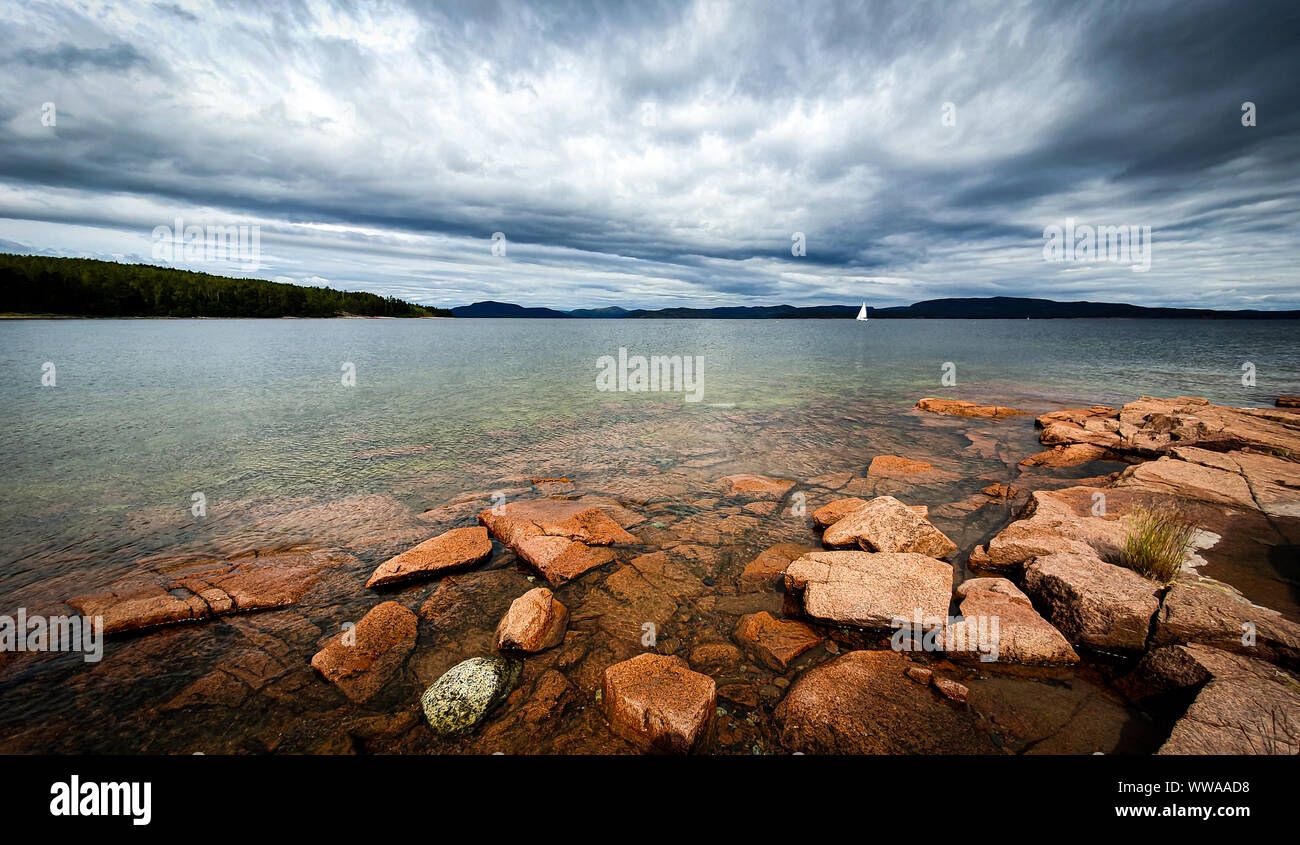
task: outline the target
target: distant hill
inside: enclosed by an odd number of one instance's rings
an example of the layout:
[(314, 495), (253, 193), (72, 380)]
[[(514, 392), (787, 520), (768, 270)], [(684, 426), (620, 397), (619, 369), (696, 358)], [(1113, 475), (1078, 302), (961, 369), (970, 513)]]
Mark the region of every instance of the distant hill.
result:
[(482, 301), (466, 306), (455, 307), (451, 309), (451, 314), (455, 317), (500, 318), (570, 318), (570, 314), (561, 311), (545, 308), (525, 307), (513, 304), (490, 301)]
[(571, 317), (594, 318), (620, 318), (626, 316), (629, 312), (628, 310), (618, 306), (610, 306), (606, 307), (593, 309), (578, 309), (567, 312)]
[[(1275, 311), (1253, 310), (1227, 311), (1180, 308), (1154, 308), (1118, 303), (1101, 303), (1084, 301), (1062, 302), (1045, 299), (1000, 297), (951, 298), (922, 301), (911, 305), (868, 309), (871, 319), (1058, 319), (1075, 318), (1300, 319), (1300, 311)], [(632, 319), (848, 319), (856, 316), (860, 305), (790, 306), (724, 306), (708, 308), (626, 309), (614, 306), (565, 312), (546, 308), (526, 308), (506, 303), (483, 302), (451, 309), (456, 317), (522, 317)]]
[(393, 297), (244, 278), (232, 278), (171, 268), (88, 259), (0, 254), (0, 313), (97, 317), (310, 317), (360, 316), (409, 317), (450, 316), (445, 310), (411, 304)]
[(1252, 310), (1224, 311), (1205, 309), (1147, 307), (1118, 303), (1104, 303), (1085, 301), (1060, 302), (1044, 299), (1009, 297), (986, 297), (982, 298), (952, 298), (923, 301), (907, 306), (871, 309), (870, 316), (874, 318), (901, 318), (1022, 319), (1027, 317), (1040, 319), (1063, 318), (1145, 318), (1258, 319), (1300, 319), (1300, 311), (1274, 311)]
[(702, 309), (680, 308), (629, 311), (626, 316), (636, 318), (694, 318), (739, 319), (804, 318), (842, 318), (855, 316), (859, 306), (829, 306), (797, 307), (786, 305), (776, 306), (745, 306), (719, 307)]

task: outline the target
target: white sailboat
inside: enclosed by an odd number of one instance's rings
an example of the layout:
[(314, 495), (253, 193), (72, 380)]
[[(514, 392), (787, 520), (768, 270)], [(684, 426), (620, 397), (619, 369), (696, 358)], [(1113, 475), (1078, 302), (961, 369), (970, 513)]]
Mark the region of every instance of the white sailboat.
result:
[(868, 321), (867, 307), (864, 301), (858, 313), (856, 319), (858, 321)]

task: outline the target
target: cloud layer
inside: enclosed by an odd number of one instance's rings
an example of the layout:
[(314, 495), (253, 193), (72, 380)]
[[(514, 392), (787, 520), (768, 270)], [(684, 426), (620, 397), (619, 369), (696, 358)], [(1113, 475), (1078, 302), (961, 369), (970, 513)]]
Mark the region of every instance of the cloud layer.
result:
[[(872, 302), (882, 307), (942, 296), (1022, 295), (1223, 308), (1300, 308), (1296, 271), (1300, 248), (1300, 116), (1294, 82), (1300, 75), (1300, 8), (1294, 3), (872, 3), (363, 3), (345, 2), (23, 3), (8, 0), (0, 15), (0, 249), (150, 262), (156, 226), (259, 225), (262, 239), (258, 276), (386, 293), (428, 304), (456, 305), (487, 298), (558, 307)], [(1114, 262), (1046, 262), (1043, 232), (1068, 218), (1081, 224), (1151, 226), (1154, 246), (1148, 273)], [(238, 262), (181, 263), (195, 269), (246, 276)], [(1242, 126), (1243, 102), (1255, 103), (1256, 126)], [(795, 232), (806, 239), (806, 256), (791, 255)], [(505, 234), (505, 256), (491, 252), (496, 231)]]

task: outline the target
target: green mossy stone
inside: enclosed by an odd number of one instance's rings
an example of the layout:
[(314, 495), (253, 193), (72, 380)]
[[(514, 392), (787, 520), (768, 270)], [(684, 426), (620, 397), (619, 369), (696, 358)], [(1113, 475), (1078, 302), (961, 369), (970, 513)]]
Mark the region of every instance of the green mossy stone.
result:
[(504, 657), (476, 657), (463, 661), (450, 669), (425, 691), (421, 698), (421, 707), (432, 730), (441, 737), (461, 737), (473, 732), (484, 720), (494, 707), (501, 703), (520, 682), (522, 662)]

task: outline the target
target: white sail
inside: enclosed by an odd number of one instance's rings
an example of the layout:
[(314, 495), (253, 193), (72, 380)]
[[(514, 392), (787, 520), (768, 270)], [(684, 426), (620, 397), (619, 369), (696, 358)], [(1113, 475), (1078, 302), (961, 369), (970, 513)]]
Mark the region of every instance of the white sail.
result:
[(864, 301), (856, 318), (856, 320), (861, 321), (868, 321), (867, 308)]

